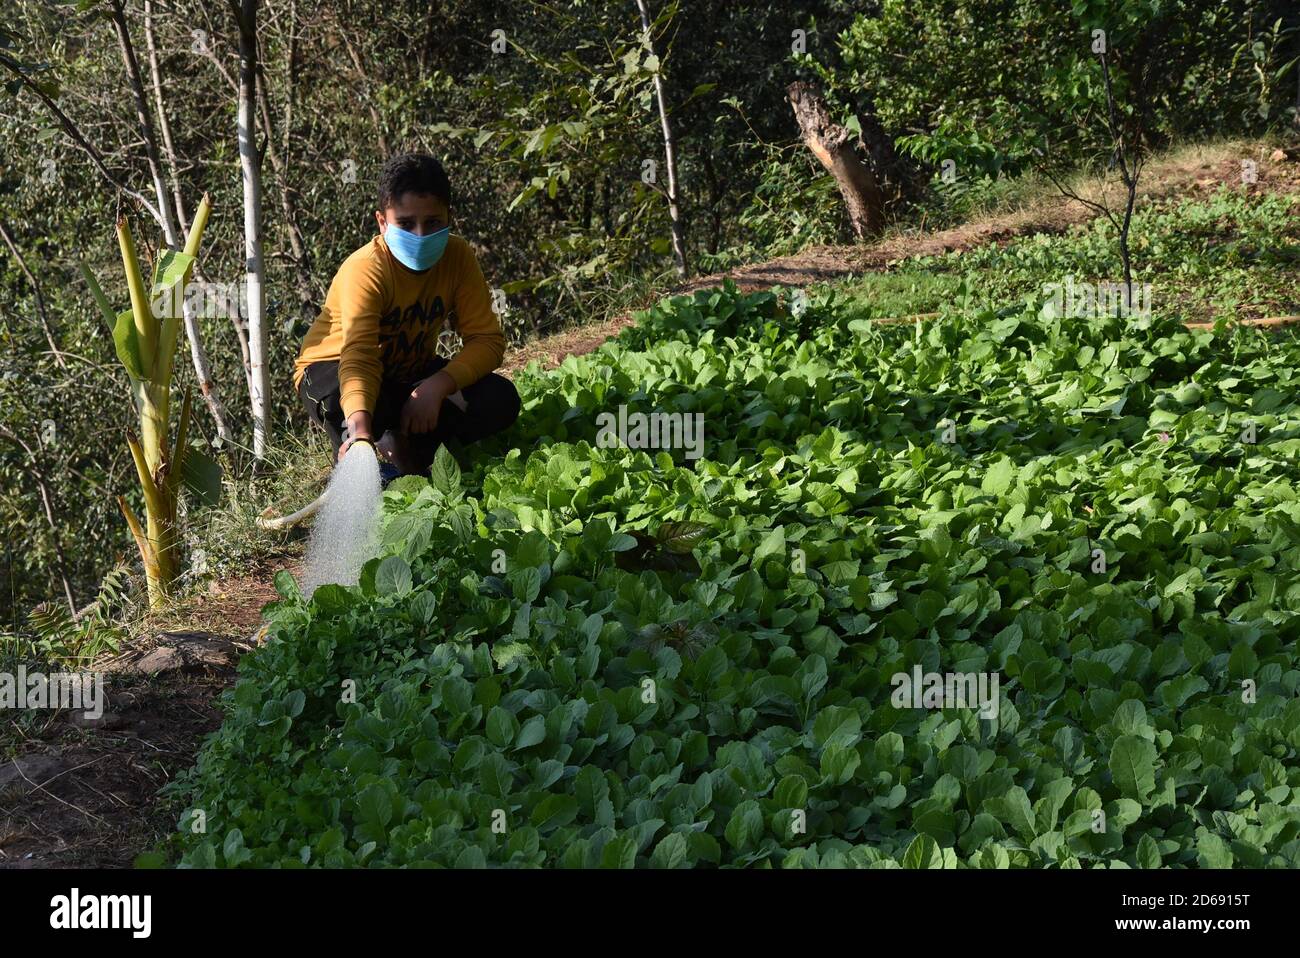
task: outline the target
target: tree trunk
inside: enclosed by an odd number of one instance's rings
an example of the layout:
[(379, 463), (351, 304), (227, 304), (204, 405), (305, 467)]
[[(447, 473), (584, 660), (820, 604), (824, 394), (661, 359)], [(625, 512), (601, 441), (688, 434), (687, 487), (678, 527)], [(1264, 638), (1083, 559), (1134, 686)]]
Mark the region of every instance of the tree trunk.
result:
[(1107, 56), (1104, 51), (1100, 56), (1108, 111), (1108, 121), (1115, 148), (1115, 159), (1119, 166), (1122, 181), (1126, 189), (1126, 205), (1122, 224), (1119, 229), (1119, 245), (1124, 274), (1125, 306), (1126, 310), (1132, 306), (1132, 266), (1129, 236), (1135, 202), (1137, 183), (1141, 161), (1141, 139), (1140, 132), (1131, 143), (1120, 120), (1116, 105)]
[[(671, 222), (672, 244), (678, 276), (684, 280), (688, 274), (684, 230), (680, 211), (677, 178), (676, 145), (667, 109), (662, 76), (662, 62), (654, 72), (653, 81), (664, 143), (667, 181), (667, 197)], [(646, 0), (637, 0), (647, 48), (654, 54), (654, 49), (650, 34), (651, 24)]]
[[(854, 103), (855, 114), (859, 121), (861, 131), (856, 145), (866, 151), (875, 180), (881, 190), (886, 203), (896, 198), (901, 198), (914, 188), (910, 181), (915, 175), (912, 168), (902, 161), (897, 152), (893, 139), (886, 130), (876, 114), (874, 102), (868, 97)], [(926, 182), (930, 179), (927, 173)]]
[(601, 202), (601, 219), (605, 232), (606, 238), (613, 238), (615, 234), (611, 210), (612, 202), (610, 177), (606, 174), (602, 179)]
[(720, 246), (722, 233), (724, 195), (713, 159), (713, 151), (710, 147), (703, 151), (703, 165), (709, 184), (709, 206), (711, 221), (711, 229), (707, 249), (710, 254), (716, 255)]
[(1292, 126), (1294, 132), (1300, 133), (1300, 14), (1296, 14), (1295, 19), (1295, 27), (1293, 35), (1295, 39), (1295, 52), (1297, 56), (1292, 62), (1296, 64), (1294, 70), (1296, 76), (1296, 90)]
[(137, 115), (145, 145), (146, 155), (157, 199), (166, 241), (172, 250), (179, 250), (184, 244), (176, 225), (163, 177), (156, 135), (148, 107), (141, 74), (128, 31), (121, 0), (112, 0), (112, 19), (115, 25), (124, 64), (133, 94)]
[[(145, 143), (146, 154), (158, 201), (158, 219), (170, 249), (179, 250), (185, 245), (186, 237), (177, 228), (177, 222), (184, 223), (185, 217), (170, 126), (166, 118), (154, 43), (151, 4), (145, 5), (146, 36), (160, 125), (163, 129), (173, 183), (175, 208), (174, 213), (166, 192), (157, 140), (144, 89), (142, 77), (126, 23), (121, 0), (113, 0), (112, 14), (128, 79), (133, 91), (138, 120)], [(225, 441), (233, 440), (224, 409), (210, 371), (210, 365), (202, 344), (200, 327), (189, 297), (182, 290), (184, 310), (184, 324), (201, 393), (216, 425), (219, 436)]]
[(144, 22), (146, 45), (159, 129), (162, 136), (165, 157), (171, 182), (176, 215), (182, 233), (187, 234), (189, 229), (179, 180), (177, 156), (164, 100), (153, 22), (152, 0), (144, 0)]
[(805, 144), (821, 164), (835, 179), (845, 202), (851, 225), (857, 238), (879, 234), (884, 224), (882, 191), (875, 177), (853, 150), (853, 135), (848, 129), (832, 121), (825, 99), (812, 83), (798, 80), (787, 88), (787, 96), (792, 106)]
[(267, 364), (268, 337), (265, 320), (264, 263), (262, 248), (260, 158), (256, 145), (257, 109), (257, 52), (256, 35), (259, 0), (242, 0), (239, 15), (239, 31), (240, 71), (237, 121), (238, 143), (243, 185), (249, 353), (250, 357), (250, 397), (253, 415), (253, 451), (256, 458), (264, 458), (268, 437), (269, 368)]

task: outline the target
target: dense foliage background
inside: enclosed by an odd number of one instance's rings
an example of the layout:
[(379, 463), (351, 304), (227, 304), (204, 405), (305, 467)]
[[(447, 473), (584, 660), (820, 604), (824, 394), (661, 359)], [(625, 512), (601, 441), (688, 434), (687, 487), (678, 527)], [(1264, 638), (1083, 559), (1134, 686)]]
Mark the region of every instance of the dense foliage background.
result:
[[(795, 78), (817, 79), (845, 121), (875, 116), (900, 153), (891, 213), (899, 219), (961, 210), (1001, 175), (1093, 161), (1107, 149), (1091, 30), (1107, 29), (1123, 106), (1156, 145), (1181, 137), (1258, 132), (1295, 122), (1300, 15), (1288, 0), (1128, 2), (993, 0), (761, 3), (652, 2), (652, 43), (645, 44), (636, 3), (319, 0), (266, 0), (260, 12), (263, 178), (272, 337), (273, 442), (301, 429), (290, 381), (293, 356), (338, 263), (372, 234), (373, 178), (387, 154), (416, 147), (443, 156), (453, 181), (456, 228), (475, 243), (490, 282), (507, 293), (509, 334), (516, 340), (645, 300), (672, 280), (668, 211), (662, 193), (641, 181), (646, 161), (664, 159), (652, 78), (662, 75), (678, 148), (689, 265), (696, 273), (847, 236), (833, 183), (801, 146), (784, 90)], [(20, 631), (30, 608), (46, 599), (85, 605), (113, 566), (138, 561), (112, 496), (134, 486), (122, 434), (130, 419), (127, 383), (76, 264), (83, 259), (115, 297), (124, 297), (112, 227), (118, 208), (136, 215), (11, 69), (0, 102), (0, 220), (10, 241), (0, 259), (0, 516), (6, 536), (0, 564), (3, 629)], [(186, 0), (130, 1), (122, 6), (138, 57), (148, 56), (144, 20), (147, 9), (180, 190), (190, 214), (206, 190), (216, 206), (202, 263), (210, 279), (231, 283), (244, 271), (235, 120), (238, 32), (226, 6)], [(6, 60), (36, 82), (102, 155), (105, 167), (135, 190), (149, 191), (136, 114), (107, 1), (11, 0), (0, 35)], [(202, 331), (216, 383), (245, 444), (251, 446), (247, 383), (234, 317), (204, 319)], [(222, 451), (232, 482), (254, 470), (252, 456), (228, 447)], [(934, 175), (947, 158), (964, 174), (952, 185)], [(141, 216), (139, 233), (157, 243), (157, 231)], [(180, 359), (180, 386), (193, 379), (193, 368)]]

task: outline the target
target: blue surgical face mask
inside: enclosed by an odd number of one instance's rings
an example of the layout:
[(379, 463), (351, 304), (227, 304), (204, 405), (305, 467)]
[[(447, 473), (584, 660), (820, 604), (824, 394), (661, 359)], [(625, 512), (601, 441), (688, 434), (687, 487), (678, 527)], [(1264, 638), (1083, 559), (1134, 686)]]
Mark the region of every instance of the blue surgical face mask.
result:
[(417, 272), (427, 270), (437, 263), (443, 254), (449, 238), (449, 227), (428, 235), (420, 236), (404, 230), (392, 224), (388, 224), (384, 233), (384, 239), (389, 249), (398, 261), (408, 268)]

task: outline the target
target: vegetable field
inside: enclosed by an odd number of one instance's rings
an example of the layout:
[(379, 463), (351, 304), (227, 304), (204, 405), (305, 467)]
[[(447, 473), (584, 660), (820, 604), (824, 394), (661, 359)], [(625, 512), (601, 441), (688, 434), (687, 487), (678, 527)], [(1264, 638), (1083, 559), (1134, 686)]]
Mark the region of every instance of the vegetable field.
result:
[[(950, 867), (1300, 867), (1300, 577), (1298, 340), (1289, 332), (1187, 330), (1178, 310), (1190, 302), (1232, 306), (1244, 290), (1294, 288), (1295, 228), (1252, 201), (1219, 199), (1153, 212), (1138, 225), (1158, 291), (1151, 317), (1062, 316), (1041, 292), (1044, 282), (1097, 275), (1089, 231), (946, 260), (916, 262), (849, 288), (743, 294), (730, 287), (661, 302), (598, 352), (517, 379), (526, 409), (508, 443), (479, 458), (441, 452), (430, 478), (403, 477), (386, 490), (384, 546), (355, 588), (324, 586), (308, 601), (282, 572), (266, 645), (245, 659), (223, 726), (173, 793), (186, 803), (174, 851), (185, 866)], [(598, 444), (599, 414), (625, 412), (703, 414), (704, 454)], [(896, 703), (897, 676), (920, 672), (997, 678), (994, 719), (967, 705)], [(1225, 244), (1188, 226), (1227, 218), (1249, 243)], [(924, 311), (939, 314), (916, 323), (875, 321)]]

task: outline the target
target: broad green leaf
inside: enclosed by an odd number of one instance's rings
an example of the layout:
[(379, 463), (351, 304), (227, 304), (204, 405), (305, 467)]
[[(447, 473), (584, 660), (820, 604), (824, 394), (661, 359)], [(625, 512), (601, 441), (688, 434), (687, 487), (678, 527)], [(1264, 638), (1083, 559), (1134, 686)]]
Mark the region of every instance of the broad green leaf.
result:
[(659, 841), (650, 857), (651, 867), (658, 869), (673, 869), (685, 867), (689, 867), (688, 850), (688, 842), (686, 836), (678, 832), (672, 832)]
[(986, 470), (981, 486), (983, 491), (997, 496), (1003, 496), (1010, 488), (1016, 476), (1016, 469), (1014, 464), (1009, 458), (1001, 458)]
[(764, 830), (762, 811), (756, 801), (751, 800), (740, 803), (733, 811), (725, 830), (725, 837), (733, 849), (739, 851), (756, 846)]
[(486, 733), (489, 740), (498, 747), (506, 747), (514, 741), (519, 729), (519, 725), (513, 714), (508, 710), (499, 706), (495, 706), (489, 711), (486, 727)]
[(300, 589), (291, 572), (286, 569), (281, 569), (274, 575), (273, 582), (278, 594), (285, 599), (293, 599), (302, 597)]
[(541, 715), (534, 716), (523, 723), (515, 740), (514, 749), (521, 750), (538, 744), (546, 739), (545, 720)]
[(579, 800), (584, 811), (588, 814), (594, 816), (599, 805), (609, 797), (609, 786), (602, 771), (597, 767), (589, 765), (582, 768), (574, 780), (575, 793)]
[(774, 792), (774, 800), (784, 808), (793, 809), (805, 809), (808, 797), (808, 783), (803, 777), (796, 775), (787, 775), (781, 779)]
[(1037, 829), (1035, 817), (1027, 794), (1023, 788), (1017, 785), (1012, 787), (1004, 796), (996, 799), (990, 799), (987, 804), (991, 813), (1007, 824), (1026, 842), (1036, 837)]
[(760, 561), (768, 556), (782, 554), (785, 550), (784, 528), (779, 526), (764, 534), (755, 548), (752, 558), (753, 564), (758, 565)]
[(141, 348), (132, 310), (128, 309), (117, 314), (116, 322), (113, 331), (113, 338), (117, 357), (126, 369), (131, 378), (138, 381), (146, 380), (145, 361), (141, 353)]
[(831, 706), (819, 712), (813, 726), (813, 738), (817, 746), (821, 748), (853, 746), (861, 739), (862, 722), (861, 717), (855, 709), (839, 706)]
[(455, 459), (445, 446), (439, 446), (430, 469), (430, 482), (433, 487), (445, 495), (450, 495), (460, 490), (461, 484), (461, 471)]
[(580, 810), (579, 803), (574, 797), (564, 794), (551, 794), (542, 800), (534, 810), (531, 816), (531, 822), (541, 833), (547, 833), (570, 823), (576, 818)]
[(937, 842), (930, 835), (919, 834), (912, 841), (907, 848), (903, 856), (902, 867), (908, 869), (943, 869), (943, 854)]
[(214, 507), (219, 504), (222, 485), (222, 467), (197, 444), (191, 444), (185, 452), (181, 465), (182, 473), (182, 485), (195, 496), (203, 506)]
[(531, 603), (539, 596), (542, 583), (542, 577), (538, 569), (531, 567), (512, 568), (506, 575), (516, 600), (521, 603)]
[(392, 555), (385, 558), (380, 562), (375, 575), (375, 588), (381, 594), (389, 594), (404, 595), (411, 591), (413, 582), (411, 568), (401, 556)]
[(1224, 869), (1232, 867), (1234, 861), (1232, 853), (1227, 843), (1220, 836), (1209, 831), (1203, 827), (1198, 830), (1196, 846), (1198, 863), (1201, 868), (1212, 869)]
[(1155, 747), (1150, 741), (1135, 735), (1123, 735), (1116, 739), (1111, 752), (1109, 766), (1113, 780), (1121, 795), (1140, 802), (1145, 799), (1155, 787), (1155, 762), (1157, 755)]
[(153, 272), (150, 296), (154, 298), (184, 280), (191, 270), (197, 258), (181, 251), (165, 250), (155, 263)]
[(357, 813), (360, 821), (382, 828), (387, 826), (392, 819), (393, 811), (392, 804), (387, 792), (380, 785), (376, 784), (363, 789), (357, 797)]
[(479, 766), (478, 771), (479, 782), (487, 794), (504, 798), (511, 795), (513, 784), (513, 778), (508, 761), (497, 752), (484, 757)]
[(1137, 850), (1137, 862), (1140, 867), (1147, 869), (1155, 869), (1161, 867), (1162, 859), (1157, 842), (1148, 834), (1144, 834), (1139, 842)]
[(655, 535), (656, 540), (669, 552), (680, 554), (690, 553), (708, 531), (708, 527), (700, 523), (684, 522), (672, 522), (661, 525)]

